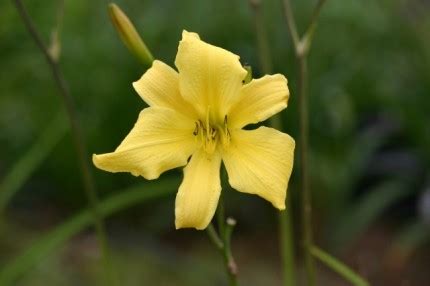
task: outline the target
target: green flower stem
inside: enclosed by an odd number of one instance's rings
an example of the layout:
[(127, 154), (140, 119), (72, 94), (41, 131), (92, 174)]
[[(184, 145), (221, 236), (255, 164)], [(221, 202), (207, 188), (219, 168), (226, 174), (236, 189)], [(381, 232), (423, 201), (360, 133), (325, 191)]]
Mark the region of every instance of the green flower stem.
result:
[(257, 50), (259, 57), (260, 67), (263, 73), (268, 74), (273, 72), (273, 68), (271, 56), (267, 34), (265, 27), (264, 22), (261, 5), (261, 0), (249, 0), (250, 6), (253, 12), (253, 20), (257, 43)]
[(233, 229), (236, 224), (236, 221), (230, 217), (225, 220), (224, 209), (222, 198), (221, 197), (218, 206), (217, 213), (218, 233), (212, 223), (205, 229), (211, 241), (218, 250), (222, 256), (224, 262), (226, 273), (228, 277), (230, 286), (238, 286), (237, 275), (237, 265), (234, 258), (232, 254), (231, 245), (231, 240)]
[(281, 249), (281, 254), (283, 265), (282, 271), (283, 276), (282, 277), (284, 285), (287, 286), (296, 285), (295, 270), (295, 265), (293, 229), (292, 213), (291, 204), (291, 200), (290, 196), (287, 196), (286, 206), (287, 210), (279, 212), (278, 221), (280, 247)]
[[(206, 231), (211, 241), (217, 249), (223, 258), (225, 270), (230, 286), (237, 286), (238, 284), (237, 275), (238, 271), (236, 263), (234, 258), (232, 254), (231, 245), (231, 241), (233, 229), (237, 222), (234, 219), (230, 218), (225, 219), (225, 215), (224, 206), (223, 196), (221, 195), (219, 199), (218, 205), (216, 213), (216, 218), (218, 227), (218, 231), (211, 222), (206, 229)], [(222, 168), (221, 173), (221, 178), (222, 186), (224, 190), (228, 189), (227, 180), (228, 182), (226, 169)]]
[(327, 0), (319, 0), (312, 14), (310, 22), (306, 31), (304, 35), (304, 39), (309, 39), (309, 47), (312, 39), (317, 25), (317, 20), (323, 6)]
[(207, 226), (206, 231), (211, 241), (218, 249), (222, 249), (224, 246), (223, 242), (219, 236), (212, 223), (210, 223), (208, 227)]
[(347, 280), (353, 285), (358, 286), (366, 286), (371, 285), (367, 281), (360, 276), (347, 266), (329, 254), (322, 250), (316, 246), (312, 246), (310, 249), (311, 254), (343, 277)]
[[(283, 285), (288, 286), (295, 285), (295, 262), (294, 253), (293, 230), (292, 214), (290, 200), (291, 202), (290, 195), (287, 198), (287, 211), (281, 211), (278, 216), (279, 240), (281, 252), (282, 266), (282, 275)], [(261, 69), (264, 74), (271, 74), (273, 71), (272, 62), (267, 34), (265, 29), (260, 0), (248, 0), (253, 11), (254, 23)], [(276, 115), (271, 117), (269, 122), (272, 127), (279, 130), (282, 130), (282, 121), (280, 115)]]
[[(217, 218), (218, 232), (221, 234), (225, 233), (225, 218), (224, 203), (223, 196), (220, 196), (219, 201), (217, 208), (216, 214)], [(223, 182), (227, 182), (227, 175), (225, 171), (223, 169), (222, 176), (222, 180)]]
[(226, 271), (229, 281), (230, 286), (238, 286), (237, 275), (237, 265), (232, 254), (231, 249), (231, 235), (236, 222), (233, 218), (228, 218), (225, 222), (225, 228), (226, 232), (222, 234), (218, 234), (214, 227), (212, 223), (205, 229), (211, 241), (219, 251), (223, 258)]
[(308, 106), (307, 83), (308, 79), (307, 68), (307, 58), (316, 26), (317, 20), (322, 7), (327, 0), (319, 0), (313, 13), (309, 24), (303, 37), (299, 37), (290, 1), (288, 0), (283, 0), (285, 17), (294, 48), (295, 53), (299, 68), (298, 82), (299, 108), (299, 118), (300, 140), (299, 148), (300, 156), (301, 194), (302, 230), (303, 234), (302, 243), (304, 250), (304, 260), (308, 285), (315, 285), (315, 271), (313, 259), (311, 253), (311, 246), (313, 245), (312, 222), (312, 217), (311, 194), (309, 185), (308, 162)]
[(310, 252), (310, 248), (313, 243), (312, 218), (311, 194), (309, 186), (308, 161), (308, 116), (307, 83), (307, 70), (306, 57), (299, 59), (299, 77), (298, 77), (299, 111), (300, 148), (299, 149), (301, 162), (300, 163), (301, 191), (301, 201), (303, 245), (305, 251), (304, 256), (305, 267), (308, 280), (308, 285), (315, 285), (315, 274), (314, 263)]
[(94, 182), (90, 170), (88, 159), (88, 155), (84, 141), (83, 136), (75, 106), (66, 82), (56, 59), (52, 57), (48, 47), (44, 43), (39, 33), (29, 15), (21, 0), (15, 0), (14, 2), (18, 12), (32, 38), (44, 56), (51, 70), (54, 80), (57, 85), (68, 116), (75, 147), (78, 158), (86, 196), (91, 209), (94, 224), (102, 255), (107, 283), (115, 285), (113, 277), (113, 269), (111, 264), (105, 227), (98, 208), (98, 198)]
[(301, 141), (300, 139), (301, 175), (302, 189), (301, 193), (302, 197), (301, 201), (303, 241), (305, 264), (308, 285), (315, 285), (315, 271), (312, 256), (317, 258), (346, 279), (354, 285), (363, 286), (369, 285), (368, 282), (345, 265), (319, 248), (313, 245), (312, 224), (311, 194), (309, 185), (308, 164), (308, 94), (307, 96), (308, 76), (307, 57), (310, 49), (317, 22), (318, 17), (326, 0), (319, 0), (312, 14), (310, 22), (304, 35), (300, 38), (297, 31), (293, 14), (289, 0), (283, 0), (284, 6), (284, 12), (287, 24), (293, 43), (296, 57), (299, 67), (298, 85), (299, 103), (299, 114)]
[(224, 251), (223, 253), (225, 265), (226, 265), (229, 273), (230, 281), (230, 285), (235, 286), (233, 285), (238, 285), (237, 278), (237, 271), (238, 273), (237, 265), (234, 258), (232, 254), (231, 245), (231, 239), (233, 231), (234, 228), (236, 224), (236, 220), (230, 217), (228, 217), (225, 222), (224, 244)]

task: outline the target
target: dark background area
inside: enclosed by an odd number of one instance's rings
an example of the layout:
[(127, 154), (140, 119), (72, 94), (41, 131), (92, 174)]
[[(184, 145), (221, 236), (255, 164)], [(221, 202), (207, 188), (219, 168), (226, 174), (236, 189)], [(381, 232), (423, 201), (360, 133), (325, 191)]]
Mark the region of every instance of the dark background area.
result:
[[(430, 105), (430, 2), (425, 0), (338, 1), (330, 0), (322, 10), (309, 59), (309, 101), (311, 186), (313, 195), (315, 239), (320, 246), (343, 260), (375, 285), (426, 285), (430, 279)], [(25, 29), (11, 1), (2, 1), (0, 9), (0, 184), (10, 171), (46, 132), (52, 132), (53, 144), (41, 144), (46, 155), (27, 179), (22, 172), (15, 175), (21, 186), (8, 205), (0, 220), (0, 268), (44, 234), (86, 206), (78, 164), (58, 92), (46, 63)], [(135, 186), (145, 193), (161, 186), (172, 189), (170, 194), (117, 212), (106, 221), (117, 274), (124, 285), (224, 285), (225, 279), (221, 260), (203, 232), (188, 230), (174, 231), (174, 197), (182, 174), (179, 168), (162, 175), (159, 185), (125, 174), (106, 173), (93, 168), (100, 196), (104, 198)], [(144, 104), (131, 85), (145, 70), (130, 54), (119, 39), (109, 20), (106, 1), (66, 1), (61, 36), (61, 66), (77, 104), (90, 153), (103, 153), (113, 150), (130, 130)], [(261, 77), (251, 9), (247, 1), (179, 1), (169, 0), (149, 1), (117, 1), (134, 23), (154, 56), (172, 66), (183, 29), (199, 33), (202, 39), (240, 55), (242, 61), (252, 65), (255, 77)], [(240, 269), (239, 281), (244, 285), (281, 285), (276, 210), (261, 199), (224, 188), (223, 194), (227, 213), (238, 221), (233, 240), (233, 250)], [(38, 262), (21, 276), (17, 285), (101, 285), (100, 257), (93, 231), (87, 229)], [(298, 140), (296, 83), (297, 68), (280, 1), (264, 1), (263, 11), (275, 72), (286, 74), (291, 91), (289, 106), (282, 114), (285, 131)], [(24, 2), (47, 42), (56, 23), (57, 1), (28, 1)], [(297, 241), (300, 237), (298, 202), (298, 172), (295, 168), (289, 187)], [(300, 32), (306, 26), (315, 1), (292, 1)], [(318, 264), (319, 285), (348, 285), (326, 268)], [(298, 277), (302, 271), (299, 245), (297, 245)]]

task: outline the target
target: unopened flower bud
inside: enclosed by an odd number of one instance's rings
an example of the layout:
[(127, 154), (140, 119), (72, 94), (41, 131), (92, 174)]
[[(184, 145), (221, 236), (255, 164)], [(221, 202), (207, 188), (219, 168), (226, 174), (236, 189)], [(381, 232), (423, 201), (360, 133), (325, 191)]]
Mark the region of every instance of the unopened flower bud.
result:
[(116, 5), (116, 4), (112, 3), (108, 5), (110, 17), (112, 22), (119, 34), (122, 40), (129, 50), (142, 62), (149, 67), (151, 66), (154, 59), (151, 53), (138, 33), (132, 23), (123, 11)]

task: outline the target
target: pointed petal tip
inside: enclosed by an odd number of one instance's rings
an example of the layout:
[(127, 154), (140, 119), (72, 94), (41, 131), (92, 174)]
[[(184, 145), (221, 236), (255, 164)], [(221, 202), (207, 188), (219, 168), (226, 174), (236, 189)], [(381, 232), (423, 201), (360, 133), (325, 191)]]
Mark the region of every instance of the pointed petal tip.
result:
[(285, 190), (285, 193), (284, 193), (276, 198), (275, 198), (272, 200), (271, 201), (272, 206), (279, 210), (280, 211), (284, 211), (286, 208), (286, 198), (287, 190)]
[(183, 28), (182, 35), (182, 42), (183, 40), (192, 39), (196, 39), (200, 40), (200, 38), (198, 34), (194, 32), (190, 32), (184, 29)]
[(158, 60), (154, 60), (151, 65), (136, 81), (132, 82), (133, 87), (136, 89), (136, 85), (137, 87), (140, 81), (141, 83), (142, 78), (147, 74), (149, 70), (153, 68), (161, 65), (164, 64), (162, 61)]
[(280, 211), (284, 211), (286, 208), (285, 202), (281, 202), (283, 203), (273, 204), (275, 208), (276, 208)]
[(295, 139), (289, 135), (287, 134), (291, 139), (290, 141), (291, 143), (290, 144), (292, 145), (290, 145), (293, 150), (293, 153), (296, 145)]
[(285, 100), (287, 104), (290, 96), (290, 91), (288, 85), (288, 79), (284, 76), (286, 75), (280, 74), (279, 73), (271, 76), (275, 81), (283, 82), (285, 85)]
[(92, 156), (92, 161), (95, 166), (100, 169), (99, 165), (100, 161), (99, 159), (99, 155), (93, 153)]
[(101, 170), (109, 172), (113, 172), (109, 167), (109, 159), (108, 155), (109, 153), (105, 154), (93, 154), (92, 157), (92, 161), (95, 167)]

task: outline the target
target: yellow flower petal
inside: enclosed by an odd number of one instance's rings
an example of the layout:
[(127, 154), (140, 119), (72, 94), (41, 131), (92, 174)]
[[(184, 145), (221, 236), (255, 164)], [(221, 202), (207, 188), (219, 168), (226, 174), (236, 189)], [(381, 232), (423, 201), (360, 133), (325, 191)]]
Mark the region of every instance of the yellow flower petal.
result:
[(282, 74), (278, 74), (274, 75), (268, 75), (261, 78), (252, 80), (249, 84), (244, 85), (241, 91), (240, 100), (232, 107), (228, 113), (228, 119), (229, 125), (233, 128), (241, 128), (249, 124), (257, 123), (263, 121), (268, 118), (286, 108), (289, 96), (289, 90), (287, 84), (287, 80)]
[(189, 163), (184, 169), (184, 179), (179, 189), (176, 199), (175, 215), (176, 217), (175, 223), (177, 229), (182, 228), (188, 228), (205, 229), (210, 222), (216, 210), (221, 190), (220, 176), (221, 156), (219, 152), (216, 152), (210, 156), (202, 149), (199, 149), (192, 157)]
[(239, 56), (220, 48), (201, 41), (196, 34), (184, 31), (179, 46), (176, 58), (175, 63), (179, 71), (179, 83), (181, 94), (186, 100), (195, 106), (201, 119), (205, 118), (209, 107), (212, 119), (222, 124), (226, 113), (230, 105), (238, 98), (242, 84), (242, 80), (246, 77), (247, 71), (243, 69), (239, 61)]
[(186, 165), (188, 158), (194, 151), (196, 147), (196, 143), (192, 133), (195, 127), (195, 123), (190, 119), (181, 114), (170, 109), (158, 107), (151, 107), (143, 110), (140, 114), (135, 126), (115, 151), (115, 152), (98, 155), (93, 155), (93, 163), (100, 169), (111, 172), (129, 172), (136, 176), (140, 175), (148, 179), (154, 179), (158, 178), (160, 174), (167, 170)]
[(155, 60), (151, 68), (147, 70), (139, 80), (133, 83), (133, 85), (136, 91), (149, 106), (168, 107), (191, 117), (197, 118), (196, 112), (192, 106), (184, 100), (179, 91), (179, 76), (176, 71), (161, 61)]
[(232, 140), (229, 147), (223, 152), (223, 160), (229, 176), (229, 182), (232, 187), (241, 192), (255, 194), (269, 201), (278, 209), (285, 209), (285, 203), (287, 188), (293, 165), (294, 152), (295, 142), (290, 136), (274, 129), (265, 127), (261, 127), (253, 131), (243, 130), (237, 130), (232, 133)]

